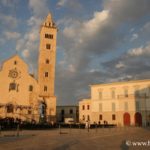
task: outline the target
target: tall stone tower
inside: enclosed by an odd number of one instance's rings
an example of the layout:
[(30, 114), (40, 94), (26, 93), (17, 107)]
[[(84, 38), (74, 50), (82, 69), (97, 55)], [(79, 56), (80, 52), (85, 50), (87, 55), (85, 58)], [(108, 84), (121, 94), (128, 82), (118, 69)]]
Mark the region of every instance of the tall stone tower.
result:
[(42, 103), (44, 103), (46, 107), (45, 112), (47, 121), (51, 122), (55, 122), (56, 120), (56, 106), (55, 87), (55, 71), (56, 53), (56, 44), (57, 28), (54, 23), (52, 17), (50, 13), (49, 13), (42, 25), (40, 31), (40, 44), (39, 51), (38, 70), (38, 81), (40, 88), (40, 96), (39, 94)]

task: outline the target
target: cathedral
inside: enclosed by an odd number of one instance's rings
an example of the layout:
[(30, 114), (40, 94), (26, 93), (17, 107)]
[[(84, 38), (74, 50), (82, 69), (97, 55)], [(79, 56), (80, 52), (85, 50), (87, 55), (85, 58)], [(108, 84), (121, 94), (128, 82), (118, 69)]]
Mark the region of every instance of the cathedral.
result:
[(18, 119), (22, 121), (36, 121), (34, 122), (46, 121), (50, 123), (56, 123), (56, 107), (55, 84), (55, 73), (56, 51), (56, 46), (57, 28), (54, 22), (50, 13), (49, 13), (40, 28), (40, 43), (39, 47), (38, 70), (38, 77), (36, 80), (33, 75), (29, 74), (28, 66), (17, 54), (8, 59), (3, 62), (0, 72), (0, 118), (9, 118)]

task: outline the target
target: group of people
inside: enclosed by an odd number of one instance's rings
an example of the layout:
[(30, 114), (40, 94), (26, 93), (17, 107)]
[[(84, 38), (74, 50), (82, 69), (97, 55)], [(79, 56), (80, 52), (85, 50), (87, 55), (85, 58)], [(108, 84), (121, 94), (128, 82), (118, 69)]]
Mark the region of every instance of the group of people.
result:
[[(89, 120), (88, 119), (85, 123), (85, 128), (88, 129), (89, 129), (91, 125)], [(100, 120), (98, 123), (94, 122), (93, 125), (96, 127), (101, 125), (101, 124)], [(108, 125), (108, 121), (104, 120), (103, 123), (103, 125)]]

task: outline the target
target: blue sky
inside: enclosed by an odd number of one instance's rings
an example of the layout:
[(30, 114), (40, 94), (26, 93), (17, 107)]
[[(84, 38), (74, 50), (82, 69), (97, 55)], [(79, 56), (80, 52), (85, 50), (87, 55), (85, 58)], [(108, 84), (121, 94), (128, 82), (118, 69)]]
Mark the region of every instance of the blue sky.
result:
[(150, 0), (67, 0), (23, 0), (0, 0), (0, 63), (14, 54), (17, 53), (28, 63), (30, 72), (37, 74), (37, 64), (39, 41), (39, 28), (42, 22), (49, 12), (51, 12), (59, 30), (58, 32), (57, 45), (56, 85), (56, 93), (58, 105), (62, 105), (77, 104), (80, 99), (90, 97), (90, 92), (89, 85), (107, 82), (112, 82), (125, 80), (146, 79), (150, 77), (150, 17)]

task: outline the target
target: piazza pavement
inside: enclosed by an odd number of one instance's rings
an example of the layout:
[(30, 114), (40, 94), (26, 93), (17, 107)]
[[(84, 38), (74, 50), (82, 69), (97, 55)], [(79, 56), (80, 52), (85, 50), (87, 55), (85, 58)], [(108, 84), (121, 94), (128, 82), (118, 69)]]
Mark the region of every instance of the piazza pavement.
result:
[(69, 128), (69, 129), (64, 128), (60, 129), (42, 130), (24, 130), (17, 132), (19, 131), (2, 131), (0, 134), (0, 150), (128, 150), (133, 149), (138, 150), (150, 150), (150, 128), (129, 127), (123, 128), (119, 127), (121, 128), (108, 128), (84, 129), (73, 129)]

